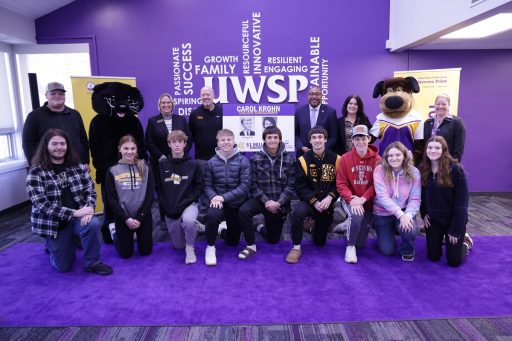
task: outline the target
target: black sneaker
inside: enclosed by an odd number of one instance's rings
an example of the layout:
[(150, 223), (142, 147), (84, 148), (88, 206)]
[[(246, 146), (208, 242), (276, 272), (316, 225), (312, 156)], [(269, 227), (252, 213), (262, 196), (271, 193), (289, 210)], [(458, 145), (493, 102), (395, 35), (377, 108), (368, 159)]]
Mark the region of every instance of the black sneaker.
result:
[(87, 272), (93, 272), (99, 275), (109, 275), (113, 273), (113, 269), (109, 266), (101, 262), (100, 262), (95, 265), (96, 266), (90, 267), (86, 267), (85, 270)]
[(410, 254), (412, 255), (402, 255), (402, 260), (406, 261), (411, 262), (414, 260), (414, 254)]

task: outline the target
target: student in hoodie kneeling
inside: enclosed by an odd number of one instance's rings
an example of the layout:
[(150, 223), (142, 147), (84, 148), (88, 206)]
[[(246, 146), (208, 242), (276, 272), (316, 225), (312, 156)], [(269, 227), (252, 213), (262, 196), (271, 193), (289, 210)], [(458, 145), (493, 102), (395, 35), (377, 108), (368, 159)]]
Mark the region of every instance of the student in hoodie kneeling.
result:
[(358, 125), (353, 128), (352, 135), (353, 146), (351, 150), (343, 155), (341, 158), (340, 166), (337, 171), (336, 180), (337, 189), (340, 195), (350, 209), (351, 219), (351, 224), (347, 233), (348, 241), (345, 254), (345, 262), (354, 264), (357, 263), (357, 258), (356, 247), (360, 248), (364, 247), (372, 222), (373, 212), (372, 202), (375, 195), (375, 191), (373, 179), (374, 170), (380, 158), (376, 147), (369, 144), (371, 138), (368, 132), (368, 127), (364, 125)]
[(241, 228), (238, 219), (238, 212), (240, 207), (246, 200), (249, 192), (251, 181), (251, 166), (249, 160), (239, 152), (235, 144), (233, 131), (226, 129), (222, 129), (217, 132), (216, 138), (217, 142), (216, 155), (209, 160), (204, 175), (205, 193), (209, 201), (209, 206), (207, 211), (205, 228), (206, 232), (207, 246), (205, 254), (205, 264), (209, 266), (213, 266), (217, 264), (215, 244), (218, 231), (218, 226), (221, 221), (226, 220), (227, 225), (227, 229), (222, 231), (226, 244), (233, 246), (238, 244), (241, 234)]
[(154, 179), (150, 169), (143, 160), (137, 158), (137, 142), (133, 136), (125, 135), (119, 141), (118, 148), (121, 158), (116, 165), (111, 166), (106, 174), (105, 181), (107, 202), (114, 215), (115, 227), (115, 233), (113, 237), (115, 247), (122, 258), (130, 258), (134, 252), (134, 232), (137, 236), (138, 250), (141, 255), (149, 255), (152, 251), (152, 224), (151, 206), (153, 202), (154, 184)]
[(251, 160), (252, 178), (250, 197), (239, 209), (239, 220), (242, 227), (247, 245), (238, 255), (238, 259), (247, 259), (256, 253), (255, 232), (252, 222), (253, 215), (263, 214), (265, 218), (265, 224), (259, 230), (268, 242), (274, 244), (280, 241), (284, 222), (289, 211), (291, 199), (294, 193), (295, 161), (293, 154), (285, 150), (285, 145), (282, 141), (282, 134), (280, 129), (274, 126), (266, 127), (262, 135), (264, 143), (262, 149), (254, 154)]
[(179, 249), (185, 248), (185, 264), (192, 264), (197, 261), (194, 246), (198, 231), (195, 222), (198, 215), (198, 200), (203, 191), (203, 179), (201, 167), (198, 162), (185, 155), (185, 150), (188, 141), (188, 137), (182, 130), (175, 130), (168, 133), (167, 142), (171, 151), (170, 155), (159, 160), (159, 177), (161, 180), (161, 186), (162, 203), (165, 215), (165, 221), (174, 248)]

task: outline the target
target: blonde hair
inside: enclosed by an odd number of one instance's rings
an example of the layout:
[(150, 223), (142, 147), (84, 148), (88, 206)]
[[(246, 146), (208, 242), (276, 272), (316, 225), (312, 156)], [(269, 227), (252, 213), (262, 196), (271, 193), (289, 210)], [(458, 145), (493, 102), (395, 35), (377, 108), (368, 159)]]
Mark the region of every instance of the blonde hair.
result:
[(397, 141), (392, 143), (387, 146), (380, 162), (380, 165), (383, 167), (387, 181), (391, 181), (393, 177), (393, 171), (391, 166), (389, 165), (388, 158), (390, 150), (394, 148), (398, 150), (403, 154), (404, 158), (402, 162), (402, 170), (404, 170), (406, 177), (409, 181), (409, 182), (413, 180), (413, 175), (414, 165), (412, 155), (410, 151), (400, 142)]
[(234, 134), (231, 130), (227, 129), (222, 129), (217, 132), (216, 138), (217, 142), (218, 140), (221, 136), (230, 136), (234, 138)]
[(161, 109), (160, 108), (161, 102), (164, 97), (169, 97), (172, 104), (172, 110), (174, 109), (175, 105), (175, 103), (173, 98), (170, 93), (165, 92), (161, 94), (158, 99), (158, 111), (160, 112)]
[(436, 103), (439, 98), (443, 98), (446, 99), (449, 105), (451, 104), (450, 96), (446, 93), (442, 93), (435, 97), (435, 101)]
[(174, 130), (170, 132), (167, 137), (167, 142), (169, 143), (173, 141), (173, 140), (178, 141), (184, 141), (186, 144), (188, 141), (188, 137), (183, 131), (179, 130)]

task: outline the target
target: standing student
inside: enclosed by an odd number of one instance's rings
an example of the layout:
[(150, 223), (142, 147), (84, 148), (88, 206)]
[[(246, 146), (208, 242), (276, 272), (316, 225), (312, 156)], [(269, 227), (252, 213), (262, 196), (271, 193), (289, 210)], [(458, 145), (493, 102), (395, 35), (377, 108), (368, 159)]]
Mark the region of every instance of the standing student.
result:
[(227, 224), (227, 229), (223, 231), (226, 244), (233, 246), (238, 244), (241, 234), (241, 227), (238, 220), (238, 210), (248, 197), (251, 181), (251, 168), (249, 160), (239, 152), (235, 144), (233, 131), (226, 129), (222, 129), (217, 132), (217, 142), (216, 155), (209, 160), (204, 174), (205, 193), (209, 201), (206, 218), (206, 232), (207, 246), (205, 254), (205, 264), (209, 266), (214, 266), (217, 262), (215, 245), (219, 223), (225, 219)]
[(265, 224), (260, 231), (268, 242), (274, 244), (280, 241), (284, 222), (289, 211), (291, 198), (294, 194), (294, 180), (295, 176), (294, 155), (285, 150), (285, 145), (282, 141), (282, 134), (280, 129), (274, 126), (270, 126), (264, 130), (262, 135), (264, 143), (262, 149), (256, 153), (251, 160), (252, 179), (251, 186), (251, 197), (241, 207), (238, 215), (239, 221), (242, 226), (247, 246), (238, 255), (238, 259), (247, 259), (256, 253), (255, 232), (252, 223), (253, 217), (258, 214), (264, 214)]
[(374, 183), (376, 195), (374, 200), (373, 211), (374, 225), (377, 235), (378, 248), (381, 253), (390, 256), (395, 254), (397, 247), (395, 232), (399, 233), (401, 238), (400, 251), (401, 256), (404, 261), (414, 261), (414, 241), (419, 231), (415, 218), (420, 206), (421, 196), (421, 183), (419, 170), (414, 167), (411, 153), (407, 149), (401, 142), (392, 142), (385, 150), (381, 161), (374, 171)]
[(466, 233), (466, 226), (468, 219), (468, 190), (466, 174), (463, 167), (450, 155), (446, 141), (442, 136), (433, 136), (427, 141), (423, 159), (420, 166), (422, 182), (422, 193), (421, 214), (424, 220), (426, 230), (427, 252), (428, 258), (433, 261), (438, 261), (442, 255), (443, 239), (446, 246), (446, 257), (449, 265), (455, 267), (461, 264), (474, 245), (470, 235)]
[(137, 235), (138, 250), (141, 255), (149, 255), (152, 251), (152, 222), (151, 207), (153, 202), (154, 180), (149, 167), (145, 164), (144, 160), (139, 160), (137, 156), (137, 142), (133, 136), (125, 135), (119, 141), (118, 148), (121, 158), (116, 165), (110, 167), (106, 174), (105, 180), (107, 201), (113, 212), (115, 225), (114, 244), (117, 251), (122, 258), (130, 258), (134, 252), (134, 242), (133, 233)]
[(188, 137), (182, 130), (174, 130), (169, 133), (167, 140), (172, 154), (159, 160), (159, 168), (161, 185), (161, 190), (160, 194), (165, 215), (165, 221), (174, 248), (179, 249), (185, 248), (185, 264), (194, 264), (197, 260), (194, 246), (198, 231), (195, 222), (198, 215), (198, 200), (204, 190), (202, 170), (196, 160), (193, 160), (185, 153)]
[(49, 129), (43, 136), (32, 160), (32, 166), (29, 170), (26, 182), (26, 189), (32, 203), (31, 219), (33, 232), (46, 239), (46, 250), (49, 254), (52, 267), (61, 273), (70, 271), (74, 262), (76, 249), (74, 238), (79, 237), (83, 250), (83, 255), (85, 266), (85, 271), (92, 272), (102, 275), (108, 275), (112, 273), (112, 268), (100, 261), (100, 245), (98, 234), (100, 223), (94, 215), (94, 209), (96, 201), (96, 194), (92, 180), (85, 165), (81, 164), (79, 159), (75, 152), (67, 133), (59, 129)]
[(328, 136), (326, 129), (322, 127), (315, 127), (310, 129), (309, 134), (309, 140), (313, 149), (306, 151), (303, 156), (299, 157), (296, 162), (296, 177), (295, 188), (300, 201), (295, 205), (291, 214), (291, 227), (293, 247), (286, 256), (286, 262), (293, 264), (298, 262), (302, 254), (301, 247), (301, 243), (303, 236), (303, 223), (306, 217), (314, 217), (315, 225), (312, 232), (314, 244), (318, 246), (323, 246), (326, 241), (328, 230), (333, 220), (334, 204), (338, 198), (338, 194), (336, 190), (336, 173), (338, 166), (340, 157), (326, 147)]
[(336, 186), (338, 192), (349, 208), (350, 219), (350, 226), (347, 233), (348, 241), (345, 253), (345, 262), (354, 264), (358, 261), (356, 248), (361, 248), (365, 245), (372, 222), (372, 204), (375, 193), (373, 178), (373, 173), (377, 163), (380, 159), (377, 148), (373, 145), (369, 145), (371, 138), (369, 135), (368, 127), (364, 125), (356, 125), (352, 131), (353, 148), (348, 152), (341, 156), (340, 164), (336, 176)]

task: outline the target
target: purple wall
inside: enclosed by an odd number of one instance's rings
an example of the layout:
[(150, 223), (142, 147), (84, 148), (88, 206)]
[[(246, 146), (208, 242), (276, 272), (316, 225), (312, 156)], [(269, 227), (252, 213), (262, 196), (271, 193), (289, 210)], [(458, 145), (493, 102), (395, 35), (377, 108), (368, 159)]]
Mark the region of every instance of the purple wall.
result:
[[(264, 0), (251, 2), (235, 0), (216, 1), (214, 8), (209, 0), (176, 1), (160, 0), (145, 1), (127, 0), (78, 0), (36, 21), (37, 40), (42, 43), (60, 43), (80, 40), (91, 42), (93, 73), (105, 76), (134, 76), (145, 98), (146, 106), (140, 116), (144, 125), (148, 117), (156, 114), (156, 102), (160, 93), (174, 90), (172, 72), (172, 48), (191, 41), (195, 64), (208, 55), (241, 55), (241, 20), (250, 19), (253, 12), (261, 12), (262, 56), (309, 56), (309, 37), (321, 37), (321, 57), (328, 60), (329, 83), (329, 104), (339, 110), (345, 97), (355, 92), (363, 98), (368, 116), (373, 120), (378, 111), (378, 101), (371, 96), (376, 81), (392, 76), (394, 70), (462, 67), (459, 112), (466, 123), (468, 131), (464, 163), (470, 174), (470, 191), (512, 191), (512, 179), (504, 172), (511, 168), (512, 158), (502, 156), (499, 146), (506, 145), (511, 118), (506, 112), (510, 105), (505, 102), (505, 93), (512, 94), (512, 51), (415, 51), (391, 54), (384, 48), (388, 33), (389, 2), (384, 1), (356, 0), (313, 4), (302, 0), (284, 0), (279, 2)], [(198, 93), (204, 79), (197, 74), (194, 78), (194, 97), (198, 97)], [(306, 94), (303, 90), (299, 95), (299, 103), (305, 103)], [(237, 103), (231, 90), (228, 97), (229, 103)], [(242, 77), (241, 62), (235, 74)], [(487, 168), (484, 160), (493, 160), (492, 166)], [(265, 88), (264, 97), (272, 92)]]

